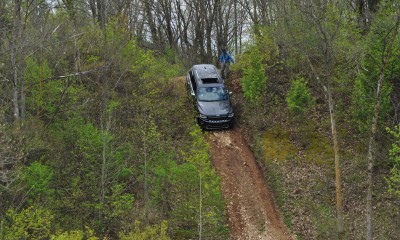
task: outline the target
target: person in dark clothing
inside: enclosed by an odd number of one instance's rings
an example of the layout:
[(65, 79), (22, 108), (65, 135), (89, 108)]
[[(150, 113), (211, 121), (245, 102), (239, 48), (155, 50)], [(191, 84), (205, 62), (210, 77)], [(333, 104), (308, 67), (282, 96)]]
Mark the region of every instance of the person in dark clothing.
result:
[(230, 54), (229, 54), (225, 48), (224, 49), (223, 47), (222, 52), (219, 58), (219, 62), (221, 66), (221, 74), (223, 79), (227, 79), (228, 77), (229, 71), (229, 67), (231, 62), (234, 63), (234, 61)]

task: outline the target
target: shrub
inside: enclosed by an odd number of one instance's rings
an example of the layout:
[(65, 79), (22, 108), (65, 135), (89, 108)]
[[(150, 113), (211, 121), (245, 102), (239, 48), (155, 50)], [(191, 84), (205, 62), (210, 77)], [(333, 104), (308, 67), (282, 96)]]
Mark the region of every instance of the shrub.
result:
[(292, 112), (297, 113), (303, 113), (314, 105), (314, 100), (312, 96), (311, 92), (308, 86), (307, 85), (307, 81), (303, 78), (299, 78), (294, 80), (290, 89), (286, 97), (286, 100), (289, 108)]
[(244, 69), (243, 76), (241, 82), (245, 98), (251, 102), (255, 103), (260, 100), (265, 91), (267, 78), (266, 77), (264, 67), (262, 61), (262, 56), (257, 46), (253, 46), (249, 52), (248, 67)]

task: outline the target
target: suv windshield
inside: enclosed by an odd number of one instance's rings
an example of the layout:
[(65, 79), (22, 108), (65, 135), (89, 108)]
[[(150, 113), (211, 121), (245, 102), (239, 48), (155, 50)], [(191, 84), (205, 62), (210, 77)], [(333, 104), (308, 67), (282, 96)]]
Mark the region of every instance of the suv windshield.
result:
[(208, 87), (199, 87), (198, 90), (198, 95), (197, 97), (198, 101), (224, 101), (228, 100), (228, 96), (226, 91), (223, 87), (219, 86), (212, 86)]

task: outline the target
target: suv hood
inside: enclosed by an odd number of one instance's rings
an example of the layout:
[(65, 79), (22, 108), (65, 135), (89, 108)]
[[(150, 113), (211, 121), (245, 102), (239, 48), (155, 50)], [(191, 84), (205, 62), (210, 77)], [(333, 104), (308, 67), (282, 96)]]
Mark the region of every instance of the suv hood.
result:
[(210, 102), (202, 101), (198, 101), (197, 104), (198, 109), (200, 113), (209, 116), (221, 115), (226, 115), (232, 112), (232, 110), (229, 101), (216, 101)]

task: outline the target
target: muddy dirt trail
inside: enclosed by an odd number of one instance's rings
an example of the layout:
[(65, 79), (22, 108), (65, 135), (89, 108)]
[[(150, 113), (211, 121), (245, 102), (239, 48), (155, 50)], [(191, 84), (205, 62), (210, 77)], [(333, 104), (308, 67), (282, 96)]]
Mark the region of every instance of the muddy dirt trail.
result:
[(257, 165), (253, 154), (243, 136), (241, 129), (237, 127), (228, 131), (222, 131), (210, 132), (207, 138), (210, 145), (213, 164), (221, 177), (222, 191), (224, 197), (227, 203), (227, 207), (226, 211), (230, 230), (230, 238), (233, 240), (251, 240), (259, 239), (272, 240), (295, 239), (290, 233), (284, 224), (262, 175)]

